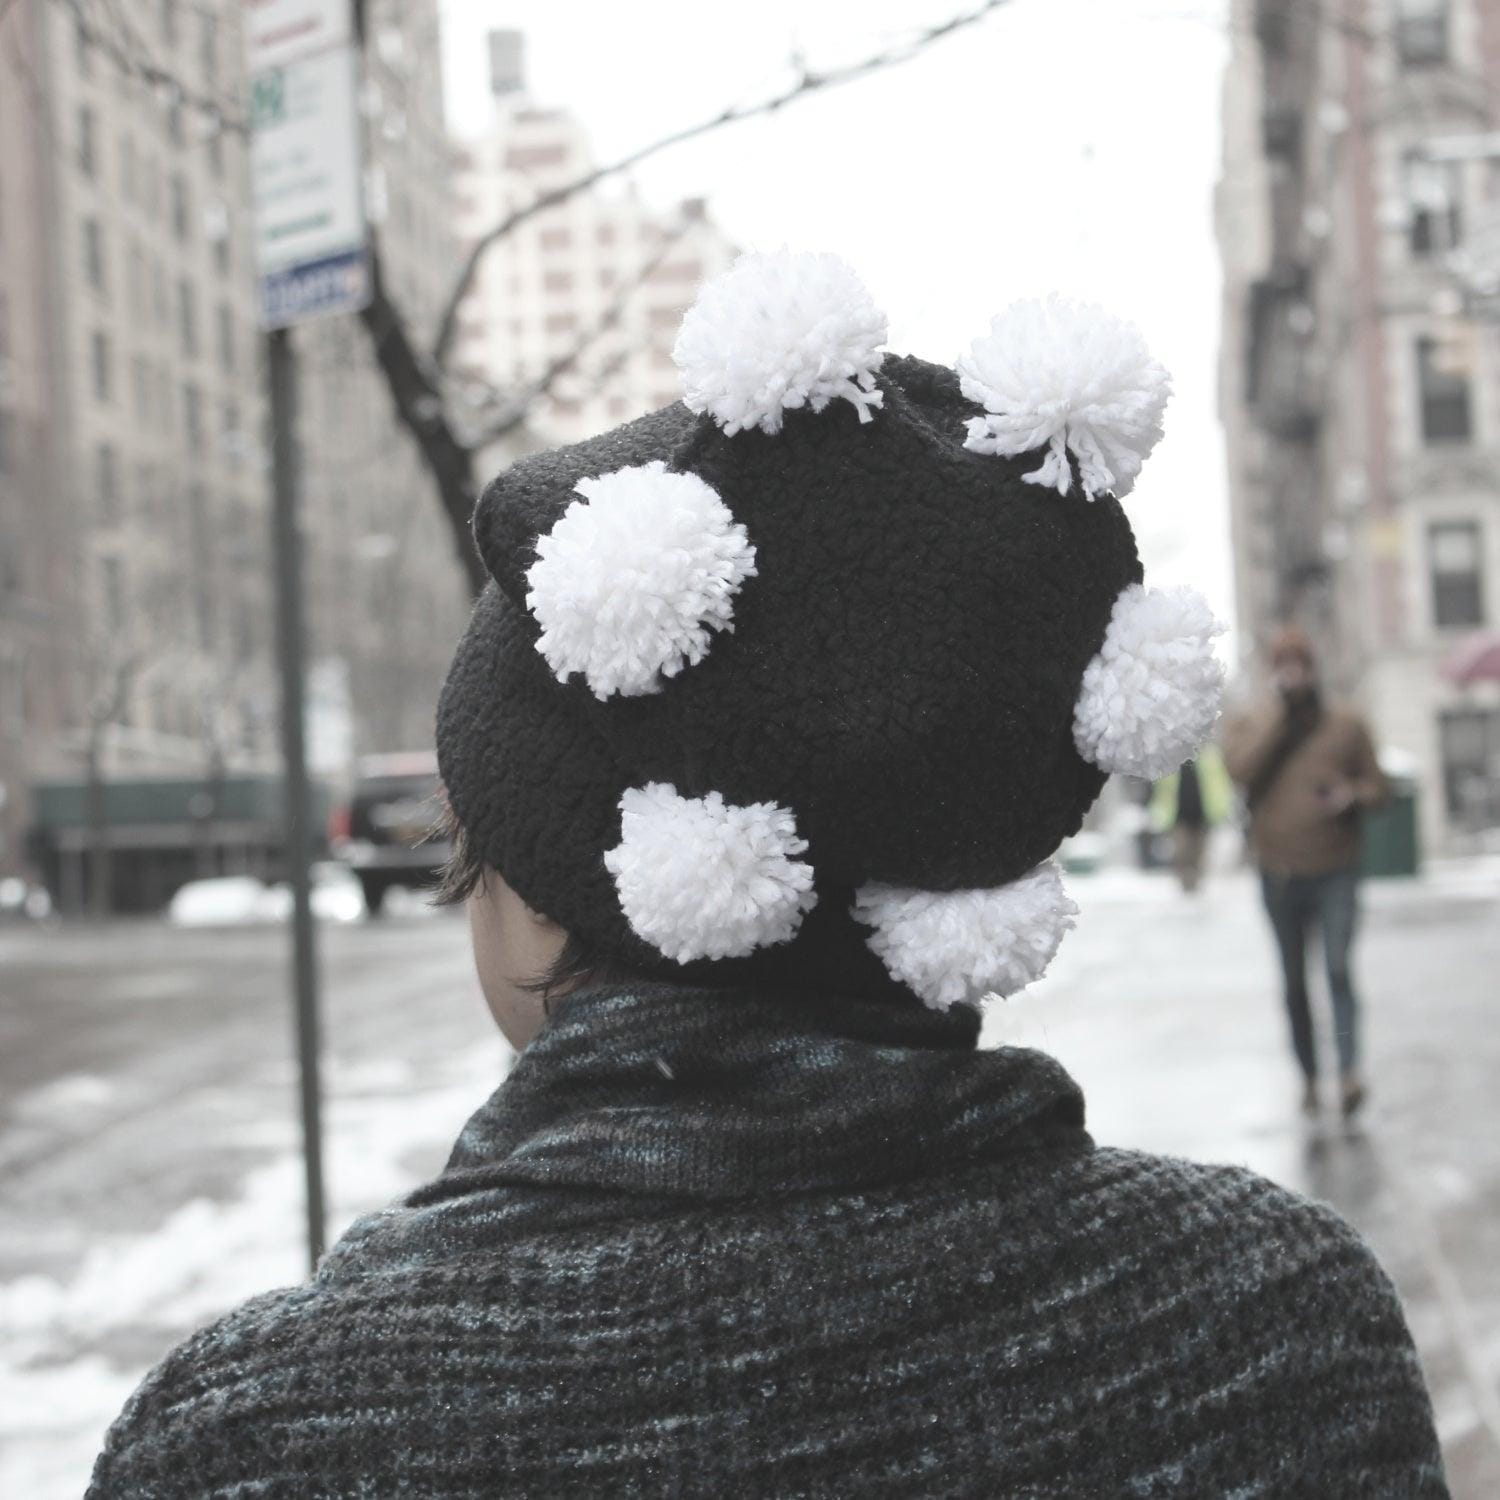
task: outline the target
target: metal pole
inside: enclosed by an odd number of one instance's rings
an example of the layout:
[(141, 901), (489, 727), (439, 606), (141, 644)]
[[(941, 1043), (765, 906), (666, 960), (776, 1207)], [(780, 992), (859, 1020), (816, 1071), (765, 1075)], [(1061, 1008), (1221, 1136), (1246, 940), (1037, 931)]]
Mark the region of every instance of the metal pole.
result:
[(273, 547), (278, 648), (281, 684), (286, 866), (293, 899), (293, 980), (306, 1186), (307, 1233), (310, 1264), (315, 1272), (324, 1247), (325, 1214), (322, 1157), (320, 1050), (316, 932), (311, 908), (310, 851), (310, 800), (305, 754), (304, 715), (304, 634), (299, 517), (299, 462), (297, 449), (295, 366), (288, 328), (269, 332), (267, 346), (273, 470)]

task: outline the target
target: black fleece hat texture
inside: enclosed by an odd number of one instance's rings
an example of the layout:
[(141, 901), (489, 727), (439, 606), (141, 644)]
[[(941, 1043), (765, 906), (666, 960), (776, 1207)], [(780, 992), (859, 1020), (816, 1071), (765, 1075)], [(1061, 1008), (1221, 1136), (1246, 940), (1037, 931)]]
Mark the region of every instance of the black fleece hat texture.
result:
[[(943, 893), (1002, 888), (1031, 872), (1077, 830), (1107, 775), (1078, 750), (1074, 716), (1086, 670), (1105, 642), (1117, 600), (1143, 576), (1130, 526), (1113, 494), (1086, 495), (1068, 453), (1067, 494), (1023, 477), (1037, 468), (1038, 450), (1010, 455), (966, 446), (967, 425), (986, 410), (963, 392), (957, 372), (911, 357), (884, 357), (867, 398), (787, 405), (773, 430), (725, 431), (717, 415), (678, 403), (590, 440), (516, 461), (489, 485), (475, 510), (474, 535), (490, 575), (441, 695), (436, 738), (447, 798), (474, 851), (522, 896), (597, 952), (642, 972), (732, 982), (756, 977), (866, 991), (900, 985), (851, 908), (861, 888)], [(601, 694), (579, 673), (562, 682), (542, 651), (531, 583), (545, 542), (595, 479), (651, 465), (704, 481), (753, 545), (753, 568), (733, 589), (732, 620), (646, 692)], [(631, 926), (605, 855), (622, 842), (622, 796), (649, 785), (737, 807), (773, 804), (789, 813), (812, 880), (790, 934), (730, 957), (671, 956)]]

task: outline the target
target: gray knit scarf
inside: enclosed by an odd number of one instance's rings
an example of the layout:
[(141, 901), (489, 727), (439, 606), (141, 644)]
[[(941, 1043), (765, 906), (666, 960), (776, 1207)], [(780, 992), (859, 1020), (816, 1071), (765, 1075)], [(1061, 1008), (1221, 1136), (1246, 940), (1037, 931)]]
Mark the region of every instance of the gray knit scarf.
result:
[(346, 1500), (375, 1497), (767, 1496), (931, 1497), (1441, 1497), (1447, 1494), (1421, 1373), (1394, 1294), (1368, 1249), (1340, 1219), (1244, 1172), (1096, 1148), (1084, 1131), (1081, 1094), (1056, 1062), (1032, 1051), (976, 1051), (976, 1017), (845, 997), (702, 990), (656, 984), (581, 992), (565, 1000), (503, 1085), (467, 1124), (444, 1174), (397, 1206), (358, 1222), (327, 1257), (313, 1284), (259, 1298), (175, 1350), (131, 1399), (97, 1464), (90, 1500)]

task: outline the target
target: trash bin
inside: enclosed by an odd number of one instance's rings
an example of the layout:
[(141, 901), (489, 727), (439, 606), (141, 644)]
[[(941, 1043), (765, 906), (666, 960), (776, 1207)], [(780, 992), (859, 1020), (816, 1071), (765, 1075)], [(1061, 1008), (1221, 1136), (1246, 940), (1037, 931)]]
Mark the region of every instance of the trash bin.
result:
[(1414, 779), (1404, 776), (1390, 777), (1391, 797), (1386, 804), (1364, 816), (1362, 873), (1371, 878), (1408, 877), (1418, 874), (1420, 864), (1417, 811), (1417, 787)]

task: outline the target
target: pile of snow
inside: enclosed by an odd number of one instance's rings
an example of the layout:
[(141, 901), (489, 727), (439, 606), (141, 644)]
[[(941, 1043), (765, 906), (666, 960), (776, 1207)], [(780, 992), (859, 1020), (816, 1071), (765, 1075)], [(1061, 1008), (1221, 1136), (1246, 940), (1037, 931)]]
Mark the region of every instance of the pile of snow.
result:
[[(216, 927), (276, 923), (291, 919), (292, 893), (286, 882), (268, 886), (255, 877), (246, 875), (211, 878), (190, 882), (179, 889), (169, 903), (165, 917), (171, 925), (183, 927)], [(359, 881), (342, 865), (323, 863), (313, 868), (312, 910), (320, 920), (333, 923), (360, 922), (365, 912)]]

